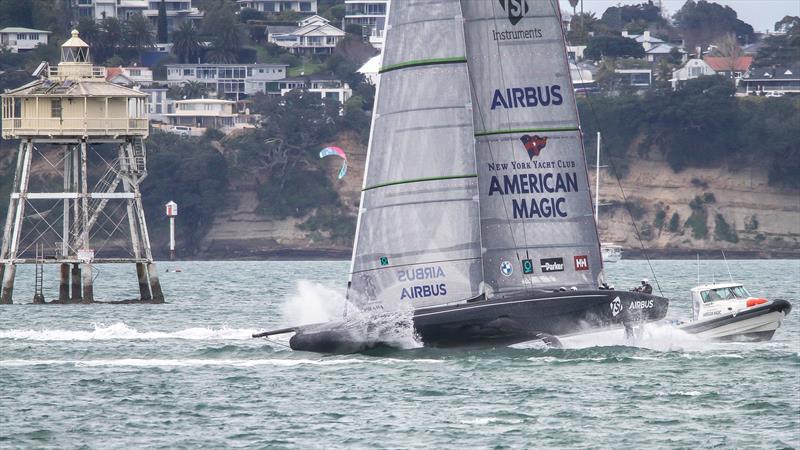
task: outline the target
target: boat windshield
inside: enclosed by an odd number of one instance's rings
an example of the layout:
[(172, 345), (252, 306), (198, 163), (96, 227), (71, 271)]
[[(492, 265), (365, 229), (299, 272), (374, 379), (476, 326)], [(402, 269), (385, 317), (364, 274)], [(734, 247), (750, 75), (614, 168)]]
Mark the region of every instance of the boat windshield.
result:
[(700, 292), (703, 302), (711, 302), (721, 300), (747, 298), (751, 297), (744, 287), (740, 286), (735, 286), (733, 287), (718, 288)]

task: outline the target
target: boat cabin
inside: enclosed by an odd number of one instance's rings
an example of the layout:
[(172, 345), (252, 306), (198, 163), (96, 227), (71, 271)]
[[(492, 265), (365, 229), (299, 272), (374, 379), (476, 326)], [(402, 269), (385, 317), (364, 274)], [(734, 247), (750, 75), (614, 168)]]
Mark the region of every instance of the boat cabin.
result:
[(746, 308), (748, 299), (752, 298), (748, 291), (741, 284), (735, 283), (717, 283), (713, 284), (695, 287), (691, 290), (693, 313), (694, 321), (712, 316), (726, 314), (732, 311)]
[(148, 125), (146, 101), (147, 95), (139, 91), (107, 82), (105, 67), (92, 66), (89, 45), (79, 38), (78, 31), (72, 31), (72, 37), (61, 46), (61, 61), (56, 68), (43, 63), (34, 74), (40, 79), (19, 88), (8, 91), (2, 96), (2, 137), (7, 139), (48, 138), (89, 138), (148, 137)]

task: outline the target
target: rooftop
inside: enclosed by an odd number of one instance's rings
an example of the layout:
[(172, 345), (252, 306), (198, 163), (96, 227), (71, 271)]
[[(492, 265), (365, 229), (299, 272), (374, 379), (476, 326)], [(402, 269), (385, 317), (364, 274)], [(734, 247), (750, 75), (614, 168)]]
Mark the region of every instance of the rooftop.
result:
[(0, 33), (39, 33), (52, 34), (52, 32), (44, 30), (33, 29), (21, 27), (5, 27), (7, 28), (0, 29)]
[(716, 72), (729, 70), (742, 71), (748, 71), (753, 61), (753, 56), (743, 56), (739, 57), (734, 61), (729, 57), (721, 57), (707, 56), (702, 59)]

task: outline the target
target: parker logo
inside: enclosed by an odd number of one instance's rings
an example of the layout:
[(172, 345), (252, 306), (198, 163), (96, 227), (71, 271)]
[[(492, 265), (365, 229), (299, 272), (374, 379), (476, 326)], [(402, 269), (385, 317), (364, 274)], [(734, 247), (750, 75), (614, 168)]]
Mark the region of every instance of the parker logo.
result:
[(540, 268), (543, 273), (552, 272), (559, 272), (564, 271), (564, 267), (563, 258), (550, 258), (546, 259), (540, 259)]
[(542, 150), (546, 147), (548, 137), (541, 137), (537, 135), (531, 136), (527, 135), (523, 135), (520, 140), (524, 145), (527, 152), (531, 161), (534, 157), (538, 157)]
[(580, 255), (578, 256), (574, 256), (574, 269), (577, 271), (584, 271), (589, 269), (588, 256), (584, 255)]
[(499, 0), (499, 2), (502, 7), (508, 14), (509, 21), (512, 25), (516, 25), (529, 10), (529, 7), (526, 0)]
[(610, 304), (612, 315), (614, 317), (616, 317), (622, 310), (622, 306), (621, 301), (619, 297), (616, 297)]

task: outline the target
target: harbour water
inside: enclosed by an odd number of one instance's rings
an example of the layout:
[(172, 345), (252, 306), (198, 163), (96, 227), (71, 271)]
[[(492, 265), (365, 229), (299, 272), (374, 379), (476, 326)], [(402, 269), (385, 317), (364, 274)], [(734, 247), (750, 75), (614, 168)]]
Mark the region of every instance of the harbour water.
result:
[[(56, 447), (61, 448), (365, 448), (679, 447), (688, 448), (800, 448), (800, 261), (729, 261), (733, 275), (756, 295), (789, 299), (795, 308), (770, 343), (709, 343), (680, 332), (665, 324), (648, 326), (643, 339), (634, 346), (626, 344), (621, 331), (564, 339), (565, 349), (547, 349), (534, 342), (509, 348), (448, 350), (417, 348), (409, 335), (408, 349), (373, 355), (324, 356), (289, 351), (285, 337), (272, 341), (249, 339), (253, 332), (297, 323), (318, 321), (341, 314), (348, 262), (161, 262), (159, 268), (167, 305), (0, 305), (0, 448)], [(654, 261), (663, 294), (671, 299), (669, 320), (687, 320), (692, 316), (688, 290), (697, 283), (695, 261)], [(130, 268), (101, 267), (94, 285), (97, 298), (134, 298), (135, 277)], [(618, 289), (633, 287), (643, 275), (652, 279), (646, 261), (624, 261), (607, 265), (607, 274)], [(14, 297), (20, 302), (31, 302), (32, 267), (21, 268)], [(724, 261), (703, 261), (701, 270), (702, 282), (729, 278)], [(54, 268), (47, 268), (45, 296), (49, 301), (57, 295)]]

